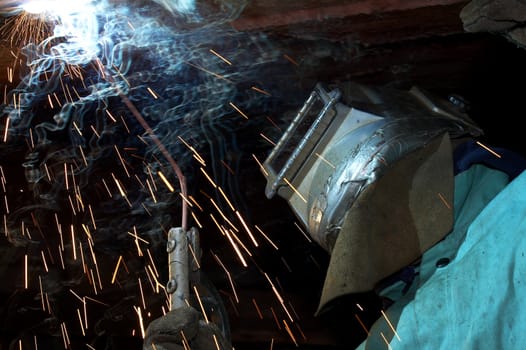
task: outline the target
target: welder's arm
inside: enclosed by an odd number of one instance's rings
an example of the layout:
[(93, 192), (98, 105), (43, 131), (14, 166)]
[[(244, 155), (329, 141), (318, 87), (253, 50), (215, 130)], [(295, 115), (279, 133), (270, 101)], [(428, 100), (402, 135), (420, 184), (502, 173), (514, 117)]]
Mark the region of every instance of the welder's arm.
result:
[(184, 306), (168, 312), (166, 315), (152, 321), (147, 328), (143, 345), (143, 350), (183, 350), (187, 349), (198, 350), (229, 350), (233, 347), (225, 340), (220, 330), (214, 323), (203, 320), (200, 313), (194, 308), (188, 306)]

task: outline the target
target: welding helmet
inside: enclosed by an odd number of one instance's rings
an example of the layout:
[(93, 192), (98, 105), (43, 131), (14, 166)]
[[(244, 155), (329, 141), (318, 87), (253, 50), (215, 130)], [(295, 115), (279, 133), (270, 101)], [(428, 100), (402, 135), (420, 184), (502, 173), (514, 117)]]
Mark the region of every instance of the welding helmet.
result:
[(268, 199), (277, 194), (286, 200), (311, 237), (331, 255), (318, 311), (335, 298), (353, 293), (371, 291), (379, 281), (415, 261), (425, 251), (440, 240), (451, 230), (453, 223), (453, 174), (452, 143), (460, 139), (479, 136), (482, 132), (460, 107), (447, 99), (439, 99), (416, 87), (406, 90), (375, 88), (348, 82), (327, 89), (319, 83), (294, 118), (263, 164), (261, 169), (267, 180), (266, 193)]

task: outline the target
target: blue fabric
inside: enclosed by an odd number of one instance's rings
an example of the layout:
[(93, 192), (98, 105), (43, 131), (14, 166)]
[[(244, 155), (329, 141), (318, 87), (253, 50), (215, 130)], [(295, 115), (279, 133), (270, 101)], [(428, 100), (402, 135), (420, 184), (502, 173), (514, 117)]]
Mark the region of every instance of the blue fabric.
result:
[[(385, 349), (389, 346), (393, 349), (523, 349), (526, 341), (526, 172), (522, 172), (508, 185), (508, 174), (482, 165), (475, 165), (455, 176), (455, 223), (453, 231), (443, 240), (424, 253), (419, 273), (407, 294), (398, 293), (398, 299), (373, 326), (367, 339), (358, 349)], [(435, 262), (447, 257), (451, 262), (445, 267), (437, 267)], [(391, 296), (395, 295), (391, 289)]]
[(468, 169), (475, 164), (483, 164), (491, 168), (503, 171), (509, 176), (511, 181), (518, 176), (522, 171), (526, 169), (526, 158), (519, 154), (503, 148), (495, 147), (490, 147), (490, 149), (499, 155), (497, 156), (493, 154), (474, 141), (468, 141), (456, 147), (453, 155), (454, 159), (454, 174), (456, 175)]

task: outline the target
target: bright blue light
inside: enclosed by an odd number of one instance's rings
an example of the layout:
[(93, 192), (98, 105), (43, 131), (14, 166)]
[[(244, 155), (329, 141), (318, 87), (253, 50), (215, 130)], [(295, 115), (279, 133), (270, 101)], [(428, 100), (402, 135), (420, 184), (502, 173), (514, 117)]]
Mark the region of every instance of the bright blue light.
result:
[(156, 2), (160, 4), (167, 9), (173, 13), (190, 14), (194, 12), (196, 8), (195, 4), (195, 0), (153, 0)]
[(51, 39), (58, 38), (66, 39), (67, 44), (61, 44), (54, 48), (53, 55), (73, 64), (82, 64), (91, 61), (98, 53), (98, 47), (99, 31), (97, 18), (97, 14), (103, 2), (98, 2), (99, 5), (95, 5), (93, 0), (31, 0), (26, 2), (20, 7), (28, 13), (40, 16), (44, 19), (54, 23), (55, 27), (52, 36), (45, 41), (49, 42)]

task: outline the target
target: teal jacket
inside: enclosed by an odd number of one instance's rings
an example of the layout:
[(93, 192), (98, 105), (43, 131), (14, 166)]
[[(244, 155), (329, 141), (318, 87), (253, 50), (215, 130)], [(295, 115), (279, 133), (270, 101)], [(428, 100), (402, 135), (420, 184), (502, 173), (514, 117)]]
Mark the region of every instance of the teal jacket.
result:
[(403, 291), (404, 283), (400, 282), (382, 291), (383, 295), (395, 301), (382, 315), (369, 331), (369, 336), (357, 349), (524, 349), (526, 345), (526, 170), (509, 182), (508, 174), (482, 165), (474, 165), (455, 176), (455, 196), (454, 200), (455, 222), (452, 232), (441, 241), (424, 253), (415, 278), (410, 288)]

